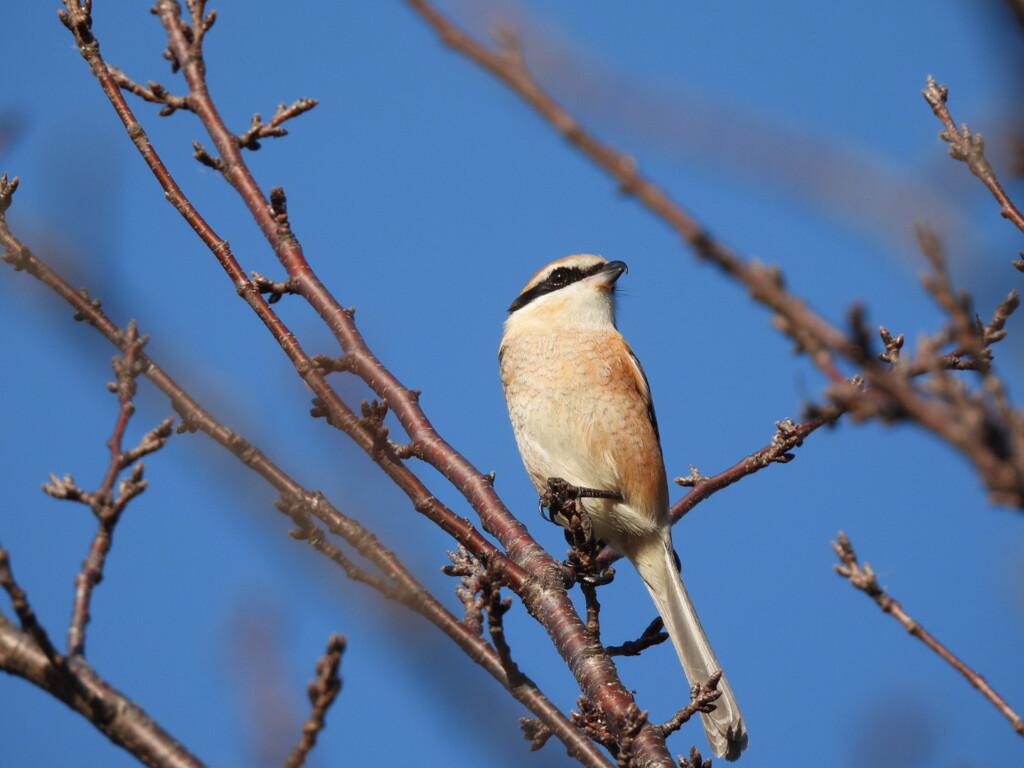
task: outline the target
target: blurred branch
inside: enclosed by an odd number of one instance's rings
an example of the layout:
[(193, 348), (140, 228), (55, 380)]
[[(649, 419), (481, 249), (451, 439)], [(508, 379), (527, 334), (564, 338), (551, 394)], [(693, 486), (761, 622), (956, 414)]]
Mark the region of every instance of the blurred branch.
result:
[(860, 564), (848, 537), (841, 530), (832, 546), (841, 563), (833, 566), (836, 572), (848, 580), (852, 585), (872, 598), (884, 612), (894, 617), (912, 635), (917, 638), (966, 678), (970, 684), (980, 691), (1010, 722), (1017, 733), (1024, 736), (1024, 721), (986, 681), (983, 677), (965, 664), (904, 611), (901, 605), (887, 594), (878, 584), (875, 573), (868, 563)]
[[(855, 418), (910, 419), (958, 449), (972, 464), (994, 501), (1024, 509), (1024, 413), (1011, 406), (1003, 384), (992, 367), (992, 345), (1006, 338), (1005, 321), (1019, 307), (1019, 295), (1012, 290), (995, 309), (991, 320), (984, 324), (973, 312), (970, 295), (953, 288), (939, 240), (923, 228), (918, 231), (922, 249), (933, 269), (921, 277), (924, 285), (949, 320), (937, 336), (920, 341), (913, 365), (905, 365), (901, 354), (902, 336), (894, 337), (884, 326), (878, 330), (887, 350), (877, 355), (871, 347), (869, 331), (861, 312), (855, 308), (850, 317), (852, 335), (857, 341), (864, 380), (869, 386), (833, 386), (829, 394), (837, 404), (851, 411)], [(940, 363), (939, 346), (953, 342), (966, 365), (980, 381), (978, 389), (971, 390), (962, 378), (951, 375)], [(925, 371), (928, 375), (919, 386), (911, 378)]]
[[(996, 419), (984, 419), (983, 428), (975, 425), (977, 410), (973, 405), (962, 414), (964, 421), (972, 421), (972, 428), (966, 431), (960, 423), (944, 424), (934, 403), (907, 383), (907, 377), (948, 368), (977, 368), (981, 361), (967, 347), (952, 354), (940, 354), (937, 348), (915, 370), (885, 371), (870, 351), (859, 306), (851, 309), (851, 330), (844, 334), (785, 288), (781, 270), (739, 256), (711, 235), (660, 187), (639, 173), (634, 159), (595, 138), (541, 87), (526, 67), (513, 31), (500, 29), (501, 47), (493, 50), (467, 35), (427, 0), (406, 0), (446, 44), (496, 77), (518, 95), (567, 140), (617, 181), (622, 192), (631, 194), (675, 230), (700, 258), (710, 261), (746, 287), (750, 297), (773, 310), (773, 325), (796, 342), (797, 351), (805, 352), (832, 383), (826, 393), (841, 413), (856, 407), (855, 418), (909, 419), (938, 435), (962, 452), (974, 464), (995, 501), (1024, 509), (1024, 416), (1009, 407), (1000, 409)], [(948, 134), (964, 158), (989, 185), (998, 185), (983, 160), (982, 143), (967, 132)], [(731, 469), (718, 480), (727, 484), (749, 473), (745, 466)], [(839, 367), (840, 359), (857, 366), (859, 375), (849, 379)], [(775, 461), (772, 447), (754, 455), (753, 472), (761, 460)], [(980, 433), (990, 426), (1002, 444), (996, 445)], [(1016, 306), (1011, 300), (996, 310), (1008, 314)], [(1008, 200), (1004, 211), (1013, 219), (1019, 216)], [(695, 479), (693, 503), (699, 500), (701, 491)], [(944, 93), (940, 90), (928, 98), (944, 102)], [(932, 376), (935, 381), (948, 384), (950, 377)], [(681, 516), (685, 510), (678, 503), (672, 513)], [(719, 486), (707, 485), (704, 493), (714, 492)], [(998, 381), (987, 373), (987, 382)]]
[[(947, 108), (948, 86), (937, 84), (934, 77), (929, 75), (922, 93), (936, 116), (942, 123), (944, 127), (938, 136), (949, 144), (949, 153), (952, 158), (965, 162), (970, 170), (989, 190), (1000, 205), (1001, 214), (1024, 232), (1024, 217), (1010, 199), (997, 178), (994, 170), (984, 153), (984, 140), (982, 134), (972, 132), (965, 122), (958, 128)], [(1024, 272), (1024, 261), (1015, 261), (1013, 265)]]
[(558, 132), (616, 181), (621, 192), (633, 196), (674, 230), (694, 251), (697, 256), (715, 265), (745, 286), (752, 298), (772, 309), (775, 326), (795, 340), (799, 349), (808, 353), (822, 371), (835, 381), (843, 378), (833, 359), (835, 351), (846, 352), (849, 343), (843, 333), (807, 306), (802, 299), (787, 291), (779, 269), (753, 260), (745, 260), (711, 235), (692, 215), (671, 199), (662, 188), (640, 173), (635, 158), (599, 140), (545, 91), (528, 70), (520, 54), (514, 32), (506, 28), (500, 29), (502, 48), (495, 50), (487, 47), (461, 30), (432, 4), (424, 0), (405, 0), (431, 26), (443, 42), (492, 74), (518, 95)]
[(341, 680), (338, 674), (341, 659), (346, 647), (346, 639), (343, 635), (332, 634), (329, 639), (325, 653), (318, 660), (316, 666), (316, 678), (308, 685), (308, 695), (311, 705), (311, 712), (302, 726), (300, 740), (292, 750), (285, 762), (285, 768), (300, 768), (304, 764), (310, 750), (315, 746), (318, 735), (325, 725), (326, 712), (333, 702), (341, 688)]

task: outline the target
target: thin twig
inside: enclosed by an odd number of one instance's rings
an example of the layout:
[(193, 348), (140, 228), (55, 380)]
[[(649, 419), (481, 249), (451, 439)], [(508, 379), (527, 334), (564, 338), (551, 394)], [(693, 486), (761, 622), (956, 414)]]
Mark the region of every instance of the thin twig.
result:
[(288, 134), (287, 130), (281, 127), (282, 123), (299, 115), (313, 108), (319, 103), (317, 99), (309, 98), (301, 98), (289, 105), (279, 103), (270, 122), (264, 123), (259, 113), (253, 115), (249, 130), (235, 137), (240, 147), (257, 151), (261, 146), (258, 140), (268, 137), (282, 137)]
[(670, 516), (673, 522), (677, 521), (698, 504), (720, 490), (775, 463), (788, 463), (796, 456), (790, 451), (802, 445), (804, 439), (818, 429), (834, 424), (845, 412), (837, 406), (828, 406), (819, 410), (814, 416), (798, 423), (789, 418), (775, 423), (776, 431), (768, 444), (745, 457), (729, 468), (709, 477), (704, 477), (692, 466), (690, 476), (674, 479), (677, 484), (691, 487), (690, 491), (670, 507)]
[(106, 559), (112, 545), (114, 531), (128, 503), (147, 487), (141, 462), (135, 463), (128, 476), (117, 483), (122, 472), (140, 457), (163, 447), (172, 432), (173, 419), (169, 418), (145, 435), (137, 446), (127, 451), (122, 448), (124, 434), (135, 409), (133, 399), (136, 389), (136, 378), (142, 371), (139, 356), (147, 338), (139, 336), (133, 320), (123, 334), (124, 354), (114, 358), (113, 365), (117, 381), (108, 387), (118, 395), (119, 408), (113, 431), (107, 443), (110, 456), (106, 473), (98, 489), (90, 493), (81, 492), (68, 475), (65, 481), (45, 483), (43, 489), (55, 497), (77, 500), (90, 506), (98, 524), (87, 555), (75, 580), (75, 590), (71, 617), (67, 634), (67, 652), (69, 656), (84, 656), (86, 627), (90, 618), (90, 605), (94, 589), (102, 580)]
[(707, 713), (712, 711), (714, 702), (720, 698), (722, 692), (717, 687), (722, 677), (722, 670), (716, 670), (705, 683), (699, 683), (694, 685), (691, 690), (691, 701), (677, 712), (666, 722), (652, 726), (657, 730), (667, 736), (677, 730), (694, 715), (700, 713)]
[(48, 662), (56, 667), (63, 667), (64, 659), (53, 645), (46, 630), (39, 622), (25, 591), (18, 583), (11, 568), (9, 555), (5, 548), (0, 547), (0, 587), (7, 593), (22, 629), (29, 635), (34, 643), (45, 656)]
[(318, 660), (316, 666), (316, 677), (309, 684), (307, 693), (311, 704), (311, 710), (301, 729), (301, 735), (299, 741), (289, 754), (284, 764), (284, 768), (300, 768), (304, 763), (310, 751), (315, 745), (320, 731), (324, 728), (326, 714), (341, 688), (341, 680), (338, 674), (341, 658), (346, 648), (346, 638), (342, 635), (332, 634), (327, 643), (326, 651)]
[(154, 81), (150, 81), (144, 86), (131, 79), (128, 75), (118, 68), (108, 64), (108, 68), (114, 79), (120, 87), (149, 102), (165, 105), (157, 113), (162, 116), (167, 116), (180, 109), (191, 111), (191, 106), (187, 97), (181, 97), (170, 93), (161, 85)]
[(1024, 736), (1024, 721), (986, 681), (982, 676), (970, 668), (905, 612), (901, 605), (887, 594), (879, 585), (874, 571), (868, 563), (859, 563), (849, 538), (841, 530), (832, 546), (841, 563), (833, 566), (836, 572), (873, 599), (883, 611), (898, 620), (910, 634), (917, 638), (960, 673), (994, 705), (1010, 722), (1017, 733)]
[[(982, 134), (972, 132), (965, 122), (958, 128), (947, 108), (948, 88), (945, 84), (939, 85), (933, 76), (928, 75), (922, 93), (935, 115), (942, 123), (944, 127), (939, 136), (949, 144), (949, 155), (955, 159), (965, 162), (970, 170), (988, 189), (1000, 205), (1001, 215), (1009, 220), (1022, 231), (1024, 231), (1024, 217), (1011, 200), (999, 182), (991, 165), (984, 153), (984, 140)], [(1024, 262), (1017, 268), (1024, 269)]]
[(664, 624), (662, 619), (659, 617), (654, 619), (636, 640), (631, 640), (615, 646), (606, 646), (606, 652), (611, 656), (636, 656), (649, 647), (660, 644), (668, 640), (669, 636), (664, 630)]

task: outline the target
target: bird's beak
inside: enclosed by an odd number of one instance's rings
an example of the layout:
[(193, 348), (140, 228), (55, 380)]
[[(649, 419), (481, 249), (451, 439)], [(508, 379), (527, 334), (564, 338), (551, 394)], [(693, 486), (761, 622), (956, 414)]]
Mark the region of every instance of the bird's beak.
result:
[(603, 269), (586, 280), (596, 287), (606, 289), (610, 289), (621, 275), (628, 271), (627, 265), (621, 261), (613, 261), (606, 264)]

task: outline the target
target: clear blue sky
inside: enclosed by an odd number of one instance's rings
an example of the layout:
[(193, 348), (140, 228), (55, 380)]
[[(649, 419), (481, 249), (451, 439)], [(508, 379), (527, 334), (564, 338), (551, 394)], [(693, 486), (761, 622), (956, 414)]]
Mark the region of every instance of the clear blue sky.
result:
[[(219, 19), (206, 44), (211, 88), (228, 123), (241, 132), (255, 110), (268, 117), (278, 102), (314, 95), (322, 103), (249, 158), (261, 185), (286, 187), (293, 225), (320, 277), (355, 315), (372, 348), (422, 399), (437, 428), (484, 471), (495, 470), (499, 492), (550, 549), (565, 549), (560, 532), (540, 520), (503, 411), (495, 354), (505, 309), (532, 271), (556, 257), (584, 250), (627, 261), (619, 324), (644, 364), (655, 396), (669, 475), (718, 471), (769, 441), (775, 420), (795, 415), (822, 380), (737, 287), (693, 259), (665, 226), (629, 200), (498, 84), (450, 51), (401, 2), (325, 3), (218, 2)], [(927, 220), (947, 233), (958, 280), (975, 292), (982, 315), (1021, 278), (1008, 265), (1022, 241), (967, 170), (948, 159), (920, 90), (929, 72), (950, 85), (953, 115), (987, 135), (997, 170), (1008, 167), (1003, 143), (1017, 97), (1021, 39), (1001, 2), (820, 3), (816, 2), (480, 3), (453, 0), (443, 6), (477, 32), (504, 17), (523, 27), (527, 56), (541, 77), (588, 126), (624, 149), (717, 235), (745, 255), (783, 266), (792, 288), (837, 322), (853, 300), (867, 304), (870, 318), (914, 339), (935, 329), (939, 316), (916, 282), (922, 265), (909, 236), (914, 220)], [(845, 424), (810, 439), (791, 464), (770, 469), (712, 498), (676, 529), (688, 585), (745, 713), (752, 739), (742, 766), (956, 768), (1020, 766), (1024, 745), (1001, 716), (958, 676), (833, 573), (830, 539), (842, 528), (909, 612), (983, 674), (1019, 710), (1024, 707), (1024, 518), (991, 505), (963, 459), (913, 427)], [(181, 435), (146, 463), (150, 489), (128, 508), (94, 604), (87, 654), (94, 666), (212, 766), (276, 765), (262, 745), (291, 745), (306, 710), (304, 688), (330, 631), (349, 635), (342, 691), (312, 765), (547, 766), (569, 765), (557, 743), (529, 755), (515, 723), (525, 713), (423, 621), (353, 585), (288, 536), (269, 489), (201, 435)], [(216, 415), (255, 442), (307, 487), (322, 489), (341, 509), (363, 519), (457, 610), (451, 582), (438, 572), (450, 547), (343, 437), (306, 415), (310, 395), (214, 261), (162, 197), (56, 17), (56, 3), (22, 2), (0, 8), (7, 64), (0, 113), (15, 135), (0, 151), (0, 167), (23, 178), (10, 218), (19, 236), (99, 297), (116, 322), (136, 317), (155, 357)], [(5, 403), (0, 538), (44, 622), (62, 641), (72, 583), (94, 527), (86, 511), (38, 491), (49, 472), (97, 485), (117, 402), (105, 389), (112, 349), (35, 282), (8, 269), (0, 273), (0, 381)], [(19, 679), (0, 678), (0, 762), (10, 766), (135, 764), (78, 716)], [(190, 159), (196, 119), (134, 104), (159, 152), (246, 268), (281, 276), (272, 255), (219, 175)], [(94, 30), (108, 59), (137, 79), (182, 89), (162, 58), (163, 30), (144, 4), (96, 1)], [(656, 720), (666, 718), (689, 697), (670, 647), (619, 664), (624, 679)], [(565, 708), (578, 693), (534, 622), (517, 607), (507, 624), (520, 664)], [(625, 566), (603, 596), (606, 640), (633, 637), (655, 614), (635, 576)], [(328, 335), (298, 301), (276, 305), (310, 352), (335, 352)], [(133, 438), (171, 412), (161, 395), (141, 384)], [(997, 360), (1015, 392), (1022, 375), (1018, 321)], [(672, 738), (675, 752), (705, 743), (695, 725)], [(429, 469), (420, 473), (441, 498), (470, 513)], [(345, 380), (350, 403), (364, 393)]]

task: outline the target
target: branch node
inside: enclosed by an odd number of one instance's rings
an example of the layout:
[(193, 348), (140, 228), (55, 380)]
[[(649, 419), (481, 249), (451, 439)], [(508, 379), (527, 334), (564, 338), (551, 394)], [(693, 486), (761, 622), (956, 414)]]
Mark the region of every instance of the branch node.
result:
[(690, 472), (688, 476), (674, 478), (673, 482), (683, 487), (695, 487), (709, 479), (699, 472), (695, 465), (691, 464), (690, 467)]
[(281, 297), (286, 294), (294, 294), (298, 293), (293, 280), (289, 278), (283, 281), (275, 281), (268, 278), (257, 271), (251, 271), (250, 275), (253, 285), (260, 294), (270, 294), (267, 300), (269, 304), (274, 304), (280, 301)]

